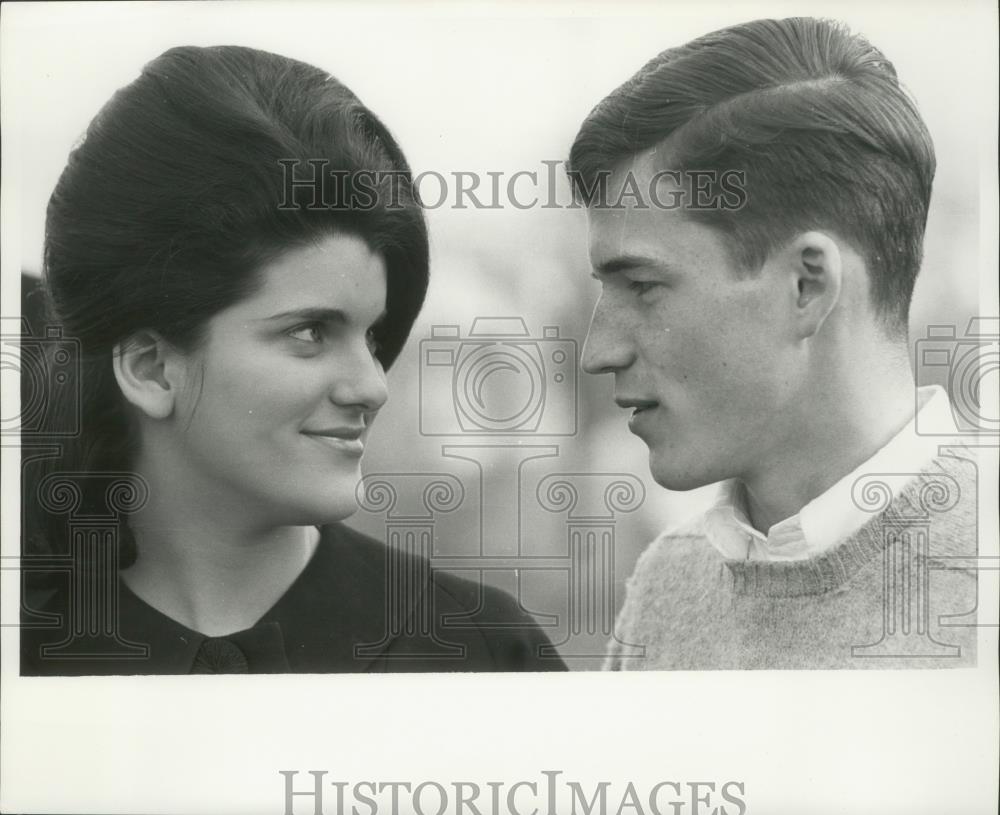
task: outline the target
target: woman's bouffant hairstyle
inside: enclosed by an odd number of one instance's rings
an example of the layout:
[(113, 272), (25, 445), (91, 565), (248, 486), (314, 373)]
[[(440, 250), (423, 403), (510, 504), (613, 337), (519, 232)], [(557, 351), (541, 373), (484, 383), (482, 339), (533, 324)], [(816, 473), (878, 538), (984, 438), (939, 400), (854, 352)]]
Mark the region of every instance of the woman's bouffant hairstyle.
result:
[[(81, 350), (80, 436), (68, 443), (58, 469), (79, 472), (128, 472), (136, 443), (112, 367), (113, 348), (139, 330), (153, 330), (181, 349), (195, 348), (210, 317), (256, 291), (261, 266), (284, 252), (331, 233), (356, 235), (384, 259), (387, 271), (387, 315), (376, 328), (379, 361), (387, 368), (399, 354), (422, 304), (428, 283), (428, 240), (423, 213), (413, 194), (411, 173), (402, 152), (382, 122), (343, 84), (312, 65), (262, 51), (238, 46), (187, 47), (173, 48), (146, 65), (137, 79), (117, 92), (92, 121), (81, 143), (73, 150), (47, 209), (43, 277), (51, 315)], [(300, 180), (318, 169), (342, 180), (339, 200), (351, 200), (349, 179), (364, 173), (367, 195), (357, 198), (364, 206), (337, 206), (306, 185), (289, 183), (289, 170)]]

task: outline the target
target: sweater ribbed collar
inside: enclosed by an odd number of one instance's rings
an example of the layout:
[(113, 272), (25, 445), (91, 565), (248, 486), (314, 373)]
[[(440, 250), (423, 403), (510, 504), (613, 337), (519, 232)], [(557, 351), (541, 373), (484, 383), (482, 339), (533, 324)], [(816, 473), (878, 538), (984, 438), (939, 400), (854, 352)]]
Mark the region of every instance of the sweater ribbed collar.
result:
[[(733, 580), (733, 589), (736, 594), (787, 597), (821, 594), (842, 587), (861, 569), (876, 559), (895, 555), (886, 548), (898, 541), (928, 541), (930, 525), (937, 519), (944, 519), (962, 503), (962, 510), (975, 511), (975, 483), (961, 483), (949, 463), (956, 460), (943, 455), (920, 473), (870, 473), (858, 477), (851, 488), (854, 501), (870, 512), (870, 520), (854, 533), (819, 555), (799, 561), (763, 561), (728, 559), (723, 562)], [(932, 556), (933, 552), (924, 550), (922, 554), (911, 548), (912, 556)]]

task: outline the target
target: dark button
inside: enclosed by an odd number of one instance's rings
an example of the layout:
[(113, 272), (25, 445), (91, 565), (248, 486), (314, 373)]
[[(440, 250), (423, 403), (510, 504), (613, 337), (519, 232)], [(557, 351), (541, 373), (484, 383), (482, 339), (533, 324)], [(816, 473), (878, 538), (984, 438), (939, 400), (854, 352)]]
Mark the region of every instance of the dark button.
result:
[(200, 646), (191, 669), (191, 674), (222, 674), (249, 673), (248, 659), (241, 649), (229, 640), (222, 638), (208, 638)]

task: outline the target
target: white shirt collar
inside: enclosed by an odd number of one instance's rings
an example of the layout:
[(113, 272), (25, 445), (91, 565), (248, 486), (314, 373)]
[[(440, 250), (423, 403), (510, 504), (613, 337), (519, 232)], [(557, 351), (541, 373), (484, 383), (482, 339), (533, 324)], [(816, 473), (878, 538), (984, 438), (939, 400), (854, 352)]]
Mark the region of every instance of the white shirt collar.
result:
[[(937, 456), (942, 434), (950, 435), (956, 432), (950, 404), (946, 392), (939, 385), (917, 389), (921, 428), (933, 428), (938, 432), (932, 436), (919, 434), (916, 429), (916, 417), (870, 458), (803, 507), (800, 512), (772, 526), (766, 536), (751, 526), (746, 509), (745, 495), (742, 484), (732, 481), (723, 483), (718, 501), (703, 517), (703, 531), (713, 546), (728, 559), (775, 560), (801, 560), (821, 554), (858, 530), (871, 518), (870, 512), (858, 506), (852, 499), (852, 487), (859, 477), (873, 473), (915, 474), (921, 472)], [(897, 496), (909, 479), (897, 479), (893, 484)]]

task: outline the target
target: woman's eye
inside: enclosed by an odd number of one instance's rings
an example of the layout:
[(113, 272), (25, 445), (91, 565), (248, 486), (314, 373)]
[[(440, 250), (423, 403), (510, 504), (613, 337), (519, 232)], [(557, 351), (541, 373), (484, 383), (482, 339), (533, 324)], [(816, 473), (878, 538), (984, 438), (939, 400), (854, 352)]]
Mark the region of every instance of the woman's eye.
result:
[(366, 333), (366, 342), (372, 354), (375, 355), (381, 350), (382, 345), (380, 340), (378, 331), (374, 328), (370, 328)]
[(323, 326), (318, 323), (312, 323), (300, 326), (288, 332), (288, 336), (301, 341), (311, 343), (321, 343), (323, 340)]

